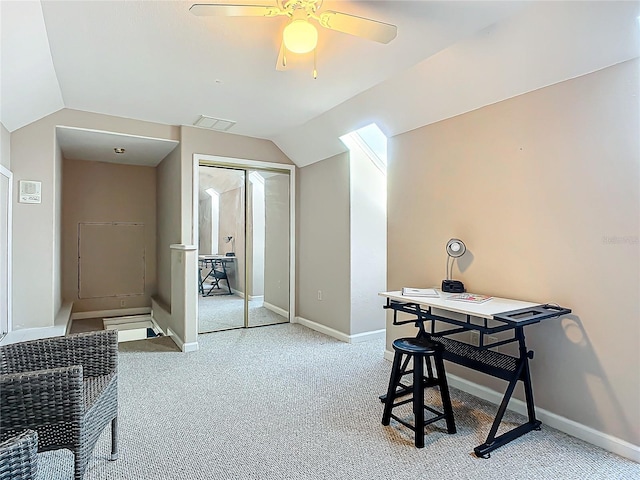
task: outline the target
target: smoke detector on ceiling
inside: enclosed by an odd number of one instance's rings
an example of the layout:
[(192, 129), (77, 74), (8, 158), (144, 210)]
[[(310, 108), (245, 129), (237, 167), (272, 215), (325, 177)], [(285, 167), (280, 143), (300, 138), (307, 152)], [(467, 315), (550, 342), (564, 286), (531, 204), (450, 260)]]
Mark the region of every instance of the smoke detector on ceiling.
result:
[(208, 116), (201, 115), (199, 119), (194, 123), (194, 125), (202, 128), (206, 128), (218, 131), (226, 131), (230, 129), (236, 122), (230, 120), (220, 119)]

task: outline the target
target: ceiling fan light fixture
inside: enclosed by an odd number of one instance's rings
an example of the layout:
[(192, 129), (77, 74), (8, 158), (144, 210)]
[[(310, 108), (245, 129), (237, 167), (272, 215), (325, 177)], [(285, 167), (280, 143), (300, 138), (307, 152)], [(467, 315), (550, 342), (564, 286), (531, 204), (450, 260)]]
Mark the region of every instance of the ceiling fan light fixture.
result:
[(318, 35), (317, 29), (305, 19), (294, 19), (284, 28), (283, 37), (284, 46), (291, 52), (301, 54), (307, 53), (315, 49), (317, 45)]

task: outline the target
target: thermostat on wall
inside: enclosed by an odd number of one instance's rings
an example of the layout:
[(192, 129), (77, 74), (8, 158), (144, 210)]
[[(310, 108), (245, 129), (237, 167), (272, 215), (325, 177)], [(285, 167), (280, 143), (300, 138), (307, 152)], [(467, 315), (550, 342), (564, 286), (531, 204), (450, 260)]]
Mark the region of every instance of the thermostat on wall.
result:
[(19, 182), (19, 203), (41, 203), (41, 181), (36, 181), (23, 180)]

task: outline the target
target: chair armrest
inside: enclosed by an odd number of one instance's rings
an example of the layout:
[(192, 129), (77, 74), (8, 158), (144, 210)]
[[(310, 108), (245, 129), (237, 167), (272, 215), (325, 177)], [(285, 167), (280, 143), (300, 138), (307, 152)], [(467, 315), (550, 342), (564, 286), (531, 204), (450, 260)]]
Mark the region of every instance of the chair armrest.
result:
[(0, 375), (0, 438), (5, 438), (28, 428), (35, 429), (39, 426), (60, 423), (80, 423), (84, 414), (83, 387), (83, 368), (79, 366), (73, 366), (30, 372)]
[(117, 338), (117, 330), (104, 330), (103, 331), (80, 333), (67, 336), (48, 338), (0, 346), (0, 374), (17, 373), (78, 365), (82, 365), (85, 377), (92, 377), (106, 375), (116, 372), (117, 366), (117, 355), (118, 351)]

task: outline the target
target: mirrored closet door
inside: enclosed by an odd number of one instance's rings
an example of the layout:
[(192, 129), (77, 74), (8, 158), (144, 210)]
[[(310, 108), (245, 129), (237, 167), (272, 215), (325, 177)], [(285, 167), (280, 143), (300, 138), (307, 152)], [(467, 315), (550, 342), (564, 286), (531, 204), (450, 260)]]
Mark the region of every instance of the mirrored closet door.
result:
[(289, 321), (290, 270), (289, 266), (290, 250), (290, 193), (289, 174), (275, 171), (250, 170), (233, 167), (201, 164), (199, 168), (198, 207), (199, 333), (282, 323)]
[(248, 272), (247, 282), (248, 302), (248, 326), (257, 326), (289, 322), (289, 261), (290, 247), (289, 214), (290, 208), (289, 175), (283, 173), (252, 170), (248, 172), (249, 192), (247, 206), (247, 248), (246, 252)]

